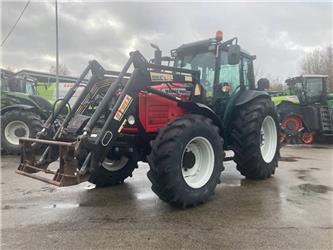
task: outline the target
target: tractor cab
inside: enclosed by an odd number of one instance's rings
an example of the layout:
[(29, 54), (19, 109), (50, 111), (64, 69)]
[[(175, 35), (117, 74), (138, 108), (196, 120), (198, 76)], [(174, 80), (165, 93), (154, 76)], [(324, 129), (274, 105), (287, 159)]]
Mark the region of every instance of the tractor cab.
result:
[(288, 84), (289, 94), (296, 95), (299, 99), (300, 103), (304, 105), (317, 104), (322, 104), (322, 105), (326, 104), (326, 87), (327, 75), (301, 75), (301, 76), (290, 78), (286, 80), (287, 86)]
[(26, 94), (31, 95), (38, 95), (36, 88), (37, 80), (37, 79), (31, 77), (26, 75), (17, 75), (11, 72), (7, 71), (1, 70), (1, 90), (4, 91), (17, 92)]
[(38, 95), (36, 88), (36, 84), (37, 80), (33, 78), (26, 76), (18, 76), (16, 77), (15, 77), (8, 79), (8, 85), (10, 90), (14, 92), (18, 92), (25, 93), (31, 95)]
[(195, 42), (181, 45), (181, 46), (171, 51), (171, 57), (162, 57), (160, 49), (156, 45), (152, 46), (155, 48), (155, 58), (150, 61), (163, 63), (163, 59), (168, 61), (168, 65), (171, 59), (174, 63), (174, 67), (179, 68), (197, 71), (200, 71), (200, 83), (204, 92), (202, 102), (210, 106), (214, 106), (219, 99), (228, 97), (242, 89), (255, 89), (253, 69), (253, 61), (256, 57), (241, 49), (237, 42), (237, 37), (226, 41), (222, 41), (223, 37), (223, 33), (218, 31), (215, 38)]

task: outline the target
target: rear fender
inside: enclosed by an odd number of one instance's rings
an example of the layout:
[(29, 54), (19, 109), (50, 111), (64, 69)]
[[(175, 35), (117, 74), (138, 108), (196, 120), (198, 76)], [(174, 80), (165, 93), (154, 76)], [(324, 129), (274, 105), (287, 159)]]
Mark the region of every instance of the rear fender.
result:
[(253, 100), (257, 98), (270, 98), (269, 94), (268, 93), (263, 91), (249, 90), (241, 90), (235, 94), (231, 97), (229, 102), (227, 105), (226, 110), (224, 114), (223, 121), (224, 129), (225, 127), (227, 132), (229, 130), (230, 122), (232, 118), (233, 113), (236, 108), (248, 103)]
[(231, 121), (234, 111), (241, 106), (246, 104), (257, 98), (267, 98), (271, 99), (270, 95), (266, 92), (265, 91), (249, 90), (240, 90), (235, 94), (231, 96), (230, 100), (227, 105), (223, 120), (224, 134), (226, 145), (229, 145), (229, 137), (228, 135), (231, 130)]
[(32, 106), (23, 104), (15, 104), (17, 105), (13, 105), (7, 106), (1, 109), (1, 115), (2, 115), (7, 112), (9, 111), (16, 110), (34, 111), (36, 111), (36, 108)]
[(263, 91), (251, 90), (243, 90), (245, 91), (241, 91), (237, 97), (236, 97), (234, 105), (236, 106), (240, 106), (250, 102), (251, 101), (255, 99), (260, 97), (261, 98), (270, 98), (270, 96), (267, 92)]

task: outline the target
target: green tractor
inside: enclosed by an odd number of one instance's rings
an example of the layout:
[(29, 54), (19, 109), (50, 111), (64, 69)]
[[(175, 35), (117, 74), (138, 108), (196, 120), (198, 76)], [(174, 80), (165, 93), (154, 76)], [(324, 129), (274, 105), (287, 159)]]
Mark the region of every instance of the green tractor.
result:
[(297, 144), (302, 143), (311, 144), (316, 136), (333, 136), (333, 93), (327, 93), (327, 75), (302, 75), (285, 80), (288, 86), (287, 95), (276, 96), (271, 98), (277, 107), (278, 112), (280, 116), (281, 125), (283, 132), (281, 135), (281, 143)]
[(45, 121), (51, 113), (52, 109), (52, 105), (42, 97), (38, 96), (36, 89), (36, 79), (26, 76), (18, 76), (6, 70), (1, 70), (1, 149), (1, 153), (8, 154), (17, 154), (20, 152), (19, 139), (21, 137), (36, 137), (38, 131), (41, 131), (43, 120)]

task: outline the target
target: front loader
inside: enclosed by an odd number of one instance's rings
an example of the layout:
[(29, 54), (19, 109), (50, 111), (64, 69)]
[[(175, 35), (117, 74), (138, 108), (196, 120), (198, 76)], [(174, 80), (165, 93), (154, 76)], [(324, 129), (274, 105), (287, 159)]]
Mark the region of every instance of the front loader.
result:
[[(257, 179), (265, 179), (273, 175), (278, 164), (279, 138), (278, 118), (273, 104), (267, 92), (257, 90), (254, 82), (253, 63), (255, 57), (240, 49), (236, 38), (224, 41), (220, 31), (215, 38), (183, 45), (171, 52), (171, 57), (162, 57), (161, 52), (155, 53), (155, 58), (149, 62), (137, 51), (131, 52), (130, 57), (121, 72), (107, 71), (96, 61), (91, 61), (78, 80), (43, 126), (36, 139), (21, 139), (22, 151), (20, 164), (17, 173), (59, 186), (74, 185), (87, 180), (99, 186), (108, 186), (122, 183), (138, 166), (137, 161), (148, 162), (150, 167), (148, 177), (152, 184), (152, 190), (164, 201), (178, 207), (186, 207), (195, 206), (204, 202), (212, 195), (224, 169), (223, 160), (234, 160), (240, 173), (248, 178)], [(71, 108), (69, 102), (80, 85), (85, 88)], [(39, 158), (34, 151), (37, 144), (46, 144), (46, 149)], [(225, 158), (224, 150), (233, 150), (235, 154), (232, 158)], [(89, 72), (92, 76), (86, 84), (81, 83)], [(69, 112), (65, 117), (61, 115), (66, 107)], [(128, 73), (129, 67), (133, 67), (132, 73)], [(54, 164), (60, 165), (54, 170)]]

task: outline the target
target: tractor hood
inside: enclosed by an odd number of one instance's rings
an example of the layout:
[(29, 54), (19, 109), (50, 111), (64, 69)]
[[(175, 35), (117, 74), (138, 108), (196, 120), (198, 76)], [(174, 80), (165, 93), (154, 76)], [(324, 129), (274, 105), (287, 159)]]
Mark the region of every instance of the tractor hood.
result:
[(272, 100), (275, 106), (279, 105), (281, 102), (285, 101), (290, 102), (296, 104), (300, 104), (299, 98), (295, 95), (289, 95), (287, 96), (280, 96), (272, 97)]
[(44, 111), (51, 112), (52, 110), (52, 104), (50, 102), (43, 98), (39, 96), (35, 95), (29, 95), (29, 97), (39, 105), (41, 109), (46, 110)]
[(41, 97), (32, 95), (30, 95), (18, 92), (10, 92), (5, 91), (1, 92), (1, 109), (5, 108), (5, 107), (17, 105), (22, 104), (31, 106), (37, 109), (41, 116), (46, 117), (47, 117), (52, 110), (52, 105), (47, 101)]

